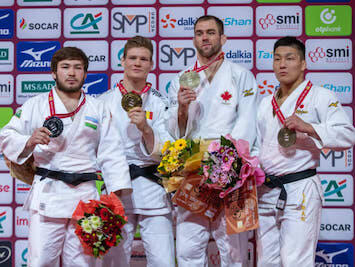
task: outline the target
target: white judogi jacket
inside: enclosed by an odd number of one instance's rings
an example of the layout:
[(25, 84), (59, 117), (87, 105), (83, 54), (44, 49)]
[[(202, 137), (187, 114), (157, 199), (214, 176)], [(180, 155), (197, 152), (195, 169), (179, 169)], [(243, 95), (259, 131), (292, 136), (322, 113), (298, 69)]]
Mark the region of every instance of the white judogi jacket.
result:
[[(33, 152), (35, 165), (49, 170), (76, 173), (96, 172), (98, 167), (102, 172), (108, 192), (124, 189), (131, 189), (128, 167), (122, 148), (122, 142), (119, 132), (113, 127), (109, 112), (102, 103), (90, 96), (86, 96), (86, 102), (75, 116), (73, 121), (71, 118), (63, 118), (64, 130), (58, 138), (51, 138), (49, 145), (37, 145)], [(42, 215), (55, 218), (71, 218), (73, 212), (80, 200), (98, 199), (98, 193), (94, 181), (85, 182), (75, 186), (67, 184), (61, 181), (49, 178), (40, 181), (40, 176), (36, 175), (30, 192), (23, 207), (37, 211)], [(31, 155), (25, 158), (19, 157), (25, 147), (26, 143), (35, 129), (42, 127), (44, 121), (50, 114), (48, 99), (48, 93), (43, 93), (26, 101), (0, 133), (0, 150), (12, 161), (22, 165)], [(53, 87), (53, 94), (56, 113), (68, 113), (68, 112)], [(84, 99), (82, 94), (79, 104)]]
[[(314, 169), (318, 166), (320, 158), (320, 150), (326, 148), (337, 150), (343, 150), (352, 147), (355, 143), (355, 131), (353, 126), (337, 98), (332, 92), (324, 88), (313, 85), (310, 91), (296, 112), (296, 115), (306, 122), (311, 124), (321, 139), (320, 141), (303, 133), (297, 132), (297, 139), (296, 144), (288, 148), (284, 148), (278, 144), (277, 136), (279, 131), (283, 126), (276, 115), (273, 117), (272, 96), (265, 97), (261, 102), (257, 114), (257, 146), (259, 150), (259, 159), (262, 167), (267, 174), (279, 176), (302, 171), (309, 169)], [(309, 81), (303, 81), (291, 94), (280, 107), (282, 112), (286, 118), (292, 115), (296, 105), (296, 101)], [(279, 189), (275, 189), (266, 194), (261, 194), (260, 203), (265, 203), (276, 204), (279, 194)], [(311, 177), (317, 185), (320, 195), (322, 191), (320, 182), (318, 176)], [(286, 192), (288, 187), (293, 186), (293, 184), (285, 184)], [(288, 203), (292, 201), (287, 199)], [(264, 190), (261, 186), (260, 190)]]
[[(210, 83), (207, 78), (204, 71), (199, 72), (201, 81), (200, 86), (196, 89), (198, 94), (197, 99), (190, 104), (187, 125), (185, 134), (179, 132), (178, 119), (178, 106), (177, 95), (180, 87), (179, 82), (179, 78), (185, 71), (180, 72), (178, 76), (173, 80), (169, 89), (169, 114), (170, 112), (168, 127), (169, 132), (173, 137), (177, 139), (181, 137), (188, 138), (194, 138), (215, 139), (223, 135), (230, 133), (235, 139), (244, 139), (248, 141), (251, 147), (253, 145), (256, 134), (255, 127), (255, 121), (257, 98), (257, 85), (254, 77), (252, 73), (246, 69), (225, 59)], [(189, 69), (193, 69), (192, 65)]]
[[(164, 124), (166, 113), (165, 109), (166, 107), (161, 99), (162, 95), (156, 90), (152, 88), (147, 92), (141, 95), (143, 102), (142, 108), (147, 112), (147, 122), (154, 132), (154, 147), (151, 154), (148, 153), (143, 142), (142, 134), (135, 124), (131, 123), (126, 111), (122, 108), (121, 103), (122, 95), (118, 87), (103, 94), (99, 98), (109, 109), (111, 113), (115, 128), (118, 129), (123, 139), (124, 151), (129, 164), (134, 164), (140, 167), (144, 167), (160, 163), (160, 152), (164, 142), (172, 139), (167, 132)], [(133, 193), (122, 198), (127, 214), (131, 213), (149, 215), (153, 215), (166, 214), (170, 212), (170, 205), (165, 191), (163, 187), (145, 177), (139, 176), (132, 181), (133, 189)]]

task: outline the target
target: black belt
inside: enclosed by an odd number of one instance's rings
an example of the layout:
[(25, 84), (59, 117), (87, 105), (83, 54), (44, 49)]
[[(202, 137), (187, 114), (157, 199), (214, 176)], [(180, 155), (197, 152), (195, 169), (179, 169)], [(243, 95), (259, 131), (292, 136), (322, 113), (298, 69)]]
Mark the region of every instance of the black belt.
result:
[(64, 182), (75, 186), (83, 182), (95, 180), (101, 180), (99, 176), (95, 173), (69, 173), (57, 171), (48, 170), (48, 169), (36, 167), (36, 174), (42, 176), (40, 180), (42, 180), (46, 178), (47, 177), (63, 181)]
[(162, 179), (156, 175), (154, 174), (157, 173), (157, 169), (158, 165), (153, 165), (145, 167), (140, 167), (134, 164), (130, 164), (129, 166), (129, 170), (132, 181), (133, 180), (140, 176), (145, 177), (159, 184), (160, 185), (162, 185)]
[(264, 183), (267, 187), (271, 188), (275, 188), (276, 187), (281, 188), (281, 190), (279, 198), (276, 205), (276, 208), (283, 210), (286, 204), (287, 197), (287, 193), (285, 189), (284, 184), (285, 184), (289, 183), (308, 178), (312, 176), (316, 175), (316, 169), (311, 169), (303, 171), (302, 171), (285, 175), (283, 176), (278, 176), (270, 175), (266, 174), (266, 178)]

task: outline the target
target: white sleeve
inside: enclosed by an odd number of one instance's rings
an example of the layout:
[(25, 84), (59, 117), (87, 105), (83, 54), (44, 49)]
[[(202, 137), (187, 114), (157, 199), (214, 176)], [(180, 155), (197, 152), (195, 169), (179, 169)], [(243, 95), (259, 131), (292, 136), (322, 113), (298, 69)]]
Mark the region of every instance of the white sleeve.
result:
[(322, 141), (312, 138), (315, 143), (319, 149), (326, 148), (337, 150), (342, 150), (347, 149), (355, 145), (355, 129), (334, 93), (328, 90), (321, 88), (316, 88), (321, 90), (317, 96), (315, 102), (315, 110), (320, 122), (311, 124), (319, 136)]
[(167, 129), (169, 133), (174, 139), (178, 139), (181, 137), (178, 122), (178, 100), (177, 98), (180, 85), (179, 86), (179, 81), (178, 74), (171, 82), (170, 86), (168, 90), (168, 97), (169, 103), (168, 110)]
[(33, 113), (33, 102), (31, 98), (31, 101), (27, 101), (23, 106), (19, 108), (8, 124), (4, 126), (0, 132), (0, 150), (9, 160), (18, 164), (22, 164), (33, 154), (31, 153), (25, 157), (20, 157), (20, 155), (23, 151), (28, 140), (31, 136), (32, 133), (31, 128), (31, 118)]
[(108, 109), (105, 107), (103, 102), (99, 104), (101, 104), (102, 116), (100, 128), (100, 135), (97, 153), (97, 162), (98, 166), (102, 173), (108, 192), (113, 192), (119, 190), (132, 188), (128, 164), (126, 158), (124, 154), (124, 147), (121, 136), (119, 132), (114, 125), (112, 121), (112, 117)]
[(231, 135), (236, 139), (243, 139), (249, 142), (249, 147), (251, 148), (255, 142), (256, 134), (256, 124), (257, 102), (257, 86), (256, 81), (253, 75), (250, 71), (245, 71), (240, 74), (240, 77), (236, 77), (235, 78), (233, 74), (233, 84), (235, 84), (236, 88), (239, 92), (239, 100), (237, 112), (237, 118), (234, 126), (232, 130)]

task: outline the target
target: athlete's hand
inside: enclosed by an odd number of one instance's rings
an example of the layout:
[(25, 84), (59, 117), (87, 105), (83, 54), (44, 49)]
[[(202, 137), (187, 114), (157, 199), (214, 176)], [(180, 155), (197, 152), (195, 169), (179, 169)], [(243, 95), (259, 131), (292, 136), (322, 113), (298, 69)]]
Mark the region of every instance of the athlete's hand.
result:
[(48, 129), (44, 127), (40, 127), (40, 128), (35, 129), (31, 136), (28, 140), (25, 146), (25, 150), (33, 150), (37, 144), (41, 144), (48, 145), (50, 141), (50, 137), (51, 133)]
[(143, 131), (148, 125), (146, 118), (146, 114), (141, 107), (134, 107), (128, 111), (128, 116), (133, 124), (135, 124), (140, 131), (143, 132)]
[(309, 124), (305, 122), (299, 117), (297, 115), (293, 114), (293, 115), (285, 119), (285, 126), (289, 129), (297, 131), (304, 133), (309, 133), (310, 131), (310, 126), (313, 130), (313, 127)]
[(183, 109), (187, 109), (190, 103), (195, 100), (197, 96), (195, 91), (185, 87), (180, 87), (179, 91), (178, 92), (178, 98), (179, 108)]

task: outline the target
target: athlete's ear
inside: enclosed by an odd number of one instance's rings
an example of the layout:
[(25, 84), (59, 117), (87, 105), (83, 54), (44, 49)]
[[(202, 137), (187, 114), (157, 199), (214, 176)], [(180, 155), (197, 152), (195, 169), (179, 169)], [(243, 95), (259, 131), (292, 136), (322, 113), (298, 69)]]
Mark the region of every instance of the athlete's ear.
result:
[(227, 36), (223, 34), (221, 36), (221, 40), (222, 46), (226, 43), (227, 39)]
[(51, 73), (53, 79), (54, 79), (55, 82), (56, 80), (56, 73), (54, 72)]

